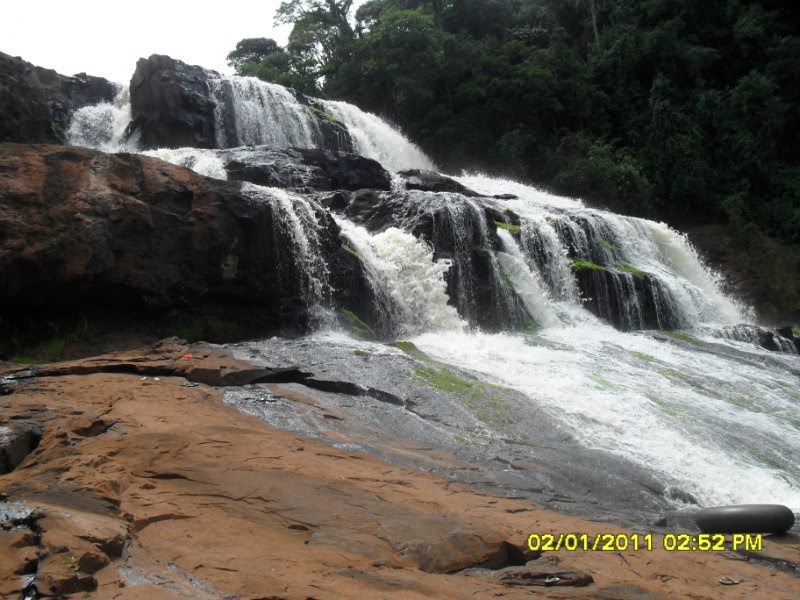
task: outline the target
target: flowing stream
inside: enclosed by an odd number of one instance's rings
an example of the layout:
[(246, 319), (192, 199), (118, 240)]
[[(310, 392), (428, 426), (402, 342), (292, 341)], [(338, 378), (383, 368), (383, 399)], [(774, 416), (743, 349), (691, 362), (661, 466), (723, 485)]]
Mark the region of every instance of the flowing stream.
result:
[[(683, 490), (701, 504), (782, 503), (800, 511), (800, 358), (791, 345), (779, 341), (786, 353), (771, 353), (753, 344), (752, 311), (723, 292), (721, 277), (706, 267), (685, 236), (663, 224), (591, 209), (578, 200), (554, 196), (520, 183), (466, 173), (456, 180), (486, 197), (405, 190), (401, 179), (380, 198), (395, 214), (393, 225), (374, 232), (340, 214), (334, 216), (344, 238), (362, 263), (377, 308), (393, 338), (409, 340), (428, 356), (474, 373), (484, 381), (516, 390), (567, 428), (584, 447), (606, 451), (648, 470), (656, 478)], [(251, 144), (309, 147), (319, 146), (322, 135), (309, 109), (282, 87), (251, 79), (232, 77), (209, 81), (211, 98), (227, 97), (218, 103), (216, 136), (219, 148)], [(318, 255), (320, 214), (327, 210), (301, 194), (246, 184), (242, 191), (256, 201), (273, 202), (304, 275), (300, 284), (309, 303), (324, 305), (330, 296), (329, 267)], [(320, 101), (326, 112), (348, 126), (354, 149), (394, 172), (407, 168), (434, 169), (434, 163), (393, 126), (344, 102)], [(114, 104), (83, 108), (75, 114), (69, 134), (71, 142), (111, 151), (135, 149), (135, 140), (121, 141), (130, 110), (124, 89)], [(215, 151), (186, 148), (153, 150), (147, 153), (224, 180), (224, 163)], [(428, 239), (412, 234), (422, 224), (428, 224)], [(488, 316), (500, 325), (492, 330), (481, 325)], [(644, 330), (681, 330), (672, 337)]]

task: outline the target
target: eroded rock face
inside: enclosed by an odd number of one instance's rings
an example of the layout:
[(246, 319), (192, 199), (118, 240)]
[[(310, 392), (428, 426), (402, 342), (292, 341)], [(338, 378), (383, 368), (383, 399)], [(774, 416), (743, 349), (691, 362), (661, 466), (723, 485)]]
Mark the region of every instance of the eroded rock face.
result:
[[(306, 268), (293, 247), (292, 233), (285, 225), (279, 205), (266, 189), (255, 195), (242, 193), (240, 183), (209, 179), (187, 169), (141, 155), (110, 155), (85, 149), (48, 146), (0, 145), (0, 281), (0, 308), (3, 312), (121, 306), (142, 306), (159, 309), (208, 301), (254, 305), (284, 329), (302, 325), (308, 316), (309, 300), (304, 278)], [(316, 208), (319, 259), (329, 265), (333, 303), (347, 297), (358, 303), (361, 280), (358, 260), (343, 249), (338, 227), (326, 211)]]
[(130, 86), (132, 116), (131, 131), (138, 133), (143, 148), (178, 147), (215, 148), (214, 110), (215, 105), (210, 98), (207, 84), (208, 72), (202, 67), (189, 65), (167, 56), (154, 54), (147, 59), (142, 58), (138, 61)]
[(470, 189), (451, 178), (432, 171), (417, 169), (411, 169), (398, 172), (398, 174), (405, 182), (406, 189), (436, 192), (456, 192), (469, 197), (475, 197), (481, 195)]
[(37, 143), (63, 143), (71, 114), (76, 109), (96, 103), (112, 101), (116, 92), (116, 86), (103, 78), (89, 76), (84, 73), (70, 77), (59, 74), (53, 70), (35, 66), (21, 59), (0, 52), (0, 138), (0, 142)]
[(391, 176), (377, 161), (353, 154), (340, 153), (319, 149), (290, 148), (284, 149), (262, 146), (258, 147), (223, 150), (219, 152), (227, 161), (225, 168), (231, 180), (246, 181), (260, 185), (287, 188), (301, 192), (370, 189), (387, 190), (391, 189)]
[(10, 472), (22, 463), (26, 456), (35, 449), (41, 438), (41, 429), (34, 423), (7, 423), (0, 425), (0, 475)]

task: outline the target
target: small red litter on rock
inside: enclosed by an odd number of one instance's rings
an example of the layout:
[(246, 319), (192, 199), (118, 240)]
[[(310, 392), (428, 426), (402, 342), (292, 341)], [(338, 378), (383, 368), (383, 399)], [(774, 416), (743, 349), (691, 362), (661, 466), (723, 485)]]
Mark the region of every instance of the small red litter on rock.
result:
[(194, 355), (190, 353), (189, 353), (182, 356), (182, 360), (188, 360), (194, 358)]

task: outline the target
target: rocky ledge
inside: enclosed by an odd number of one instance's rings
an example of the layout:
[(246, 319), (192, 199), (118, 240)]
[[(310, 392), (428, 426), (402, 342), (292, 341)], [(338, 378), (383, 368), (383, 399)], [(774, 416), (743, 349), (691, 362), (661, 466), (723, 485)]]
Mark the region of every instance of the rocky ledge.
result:
[[(277, 329), (302, 328), (307, 321), (309, 298), (304, 286), (308, 267), (293, 249), (293, 233), (280, 213), (280, 199), (266, 189), (246, 194), (241, 183), (204, 177), (185, 168), (142, 155), (107, 154), (82, 148), (41, 145), (1, 144), (0, 149), (0, 277), (0, 319), (27, 311), (80, 309), (88, 314), (100, 307), (144, 307), (153, 311), (216, 302), (226, 305), (246, 305)], [(361, 273), (360, 261), (344, 248), (339, 228), (326, 210), (310, 207), (317, 222), (317, 255), (330, 271), (333, 304), (369, 315), (369, 298)]]
[(53, 143), (63, 143), (71, 115), (76, 109), (101, 102), (111, 102), (116, 94), (116, 86), (103, 78), (89, 76), (84, 73), (71, 77), (58, 74), (53, 70), (35, 66), (21, 59), (0, 52), (0, 138), (0, 142)]
[(0, 595), (11, 597), (33, 592), (46, 596), (94, 598), (344, 598), (363, 597), (422, 598), (529, 597), (532, 585), (545, 598), (618, 598), (721, 597), (791, 597), (798, 581), (791, 571), (800, 561), (795, 536), (767, 539), (757, 562), (735, 553), (665, 553), (656, 534), (653, 551), (532, 553), (524, 547), (529, 532), (583, 532), (593, 535), (610, 529), (607, 525), (557, 515), (527, 502), (478, 494), (449, 481), (275, 429), (222, 403), (220, 390), (194, 381), (191, 373), (223, 376), (214, 383), (234, 384), (265, 376), (264, 368), (231, 358), (223, 348), (168, 340), (151, 348), (42, 367), (37, 373), (7, 364), (0, 373), (9, 392), (0, 398), (0, 426), (22, 421), (38, 424), (42, 440), (13, 471), (0, 477)]

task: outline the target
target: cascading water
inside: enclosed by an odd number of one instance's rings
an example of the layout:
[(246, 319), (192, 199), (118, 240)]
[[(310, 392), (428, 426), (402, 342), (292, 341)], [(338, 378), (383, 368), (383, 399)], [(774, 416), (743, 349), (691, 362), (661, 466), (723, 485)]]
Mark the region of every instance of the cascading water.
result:
[[(385, 332), (397, 337), (408, 337), (431, 358), (468, 369), (485, 381), (517, 390), (569, 429), (584, 446), (603, 450), (641, 466), (671, 487), (703, 503), (778, 502), (800, 509), (800, 393), (796, 392), (800, 357), (785, 353), (777, 359), (750, 343), (760, 341), (758, 330), (733, 326), (754, 319), (751, 313), (721, 292), (719, 276), (705, 267), (686, 238), (665, 225), (591, 209), (578, 200), (554, 196), (515, 182), (474, 175), (455, 179), (485, 197), (406, 190), (402, 178), (395, 176), (391, 191), (380, 193), (366, 215), (336, 215), (348, 250), (359, 259)], [(217, 144), (221, 147), (245, 144), (315, 147), (321, 145), (320, 115), (281, 86), (236, 77), (209, 79), (210, 95), (216, 100)], [(322, 258), (324, 209), (308, 196), (244, 183), (242, 190), (253, 202), (269, 202), (276, 216), (276, 236), (286, 241), (287, 257), (303, 275), (296, 285), (308, 305), (329, 305), (333, 287), (331, 266)], [(346, 125), (355, 150), (393, 170), (435, 168), (420, 150), (382, 120), (343, 102), (320, 101), (318, 110)], [(124, 95), (117, 104), (83, 108), (74, 116), (70, 142), (110, 149), (123, 138)], [(147, 153), (224, 180), (226, 158), (212, 150), (179, 149)], [(683, 328), (677, 339), (620, 330)], [(776, 347), (793, 352), (790, 342), (775, 338)], [(534, 438), (537, 423), (529, 423)]]
[(210, 78), (208, 82), (211, 98), (215, 103), (215, 134), (218, 148), (227, 148), (248, 145), (266, 145), (282, 147), (296, 146), (306, 148), (321, 147), (323, 143), (322, 132), (314, 119), (310, 118), (308, 107), (301, 104), (287, 88), (250, 77), (232, 77), (228, 78)]
[(329, 302), (331, 293), (328, 266), (323, 257), (323, 232), (325, 228), (322, 222), (323, 209), (302, 196), (288, 192), (279, 188), (268, 188), (248, 183), (242, 185), (242, 193), (254, 202), (267, 202), (273, 207), (275, 225), (290, 243), (285, 259), (295, 263), (295, 268), (290, 271), (300, 275), (300, 294), (308, 306), (324, 306)]
[(125, 141), (126, 130), (131, 120), (131, 110), (129, 88), (121, 85), (113, 103), (101, 103), (84, 107), (76, 111), (72, 116), (71, 121), (66, 133), (68, 144), (89, 147), (108, 152), (137, 151), (138, 147), (136, 139)]
[(340, 101), (322, 101), (323, 105), (329, 113), (346, 124), (353, 139), (356, 153), (378, 161), (387, 169), (394, 172), (404, 169), (415, 169), (436, 170), (435, 164), (416, 145), (412, 143), (398, 130), (376, 116), (362, 111), (356, 106)]
[(368, 270), (368, 279), (375, 297), (379, 299), (381, 316), (394, 327), (393, 335), (407, 336), (429, 331), (456, 330), (464, 327), (454, 308), (449, 305), (443, 278), (450, 265), (449, 261), (434, 261), (432, 251), (411, 234), (396, 228), (390, 228), (378, 234), (371, 234), (363, 227), (340, 218), (337, 222)]
[(158, 158), (167, 162), (185, 167), (205, 176), (225, 180), (227, 179), (227, 173), (223, 159), (213, 150), (190, 148), (180, 148), (176, 149), (162, 148), (163, 149), (151, 150), (142, 152), (142, 154)]

